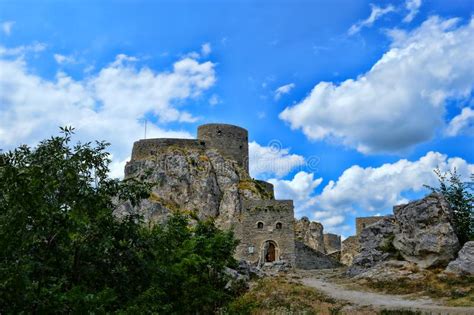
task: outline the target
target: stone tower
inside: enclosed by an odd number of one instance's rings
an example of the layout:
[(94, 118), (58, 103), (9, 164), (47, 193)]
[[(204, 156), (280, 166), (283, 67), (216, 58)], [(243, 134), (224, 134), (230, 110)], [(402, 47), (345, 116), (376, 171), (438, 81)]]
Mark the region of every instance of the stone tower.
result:
[(237, 161), (240, 166), (248, 173), (249, 169), (248, 150), (248, 131), (245, 129), (237, 126), (225, 124), (206, 124), (198, 127), (198, 131), (197, 136), (198, 140), (202, 140), (210, 147), (218, 150), (223, 155), (233, 160)]

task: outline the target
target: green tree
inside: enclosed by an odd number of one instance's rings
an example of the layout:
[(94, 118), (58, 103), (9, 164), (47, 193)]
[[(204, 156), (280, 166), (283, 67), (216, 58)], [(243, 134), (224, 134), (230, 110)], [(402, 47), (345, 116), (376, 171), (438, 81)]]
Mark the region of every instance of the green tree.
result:
[(119, 181), (108, 178), (109, 155), (106, 151), (108, 143), (100, 142), (71, 145), (72, 128), (62, 128), (62, 135), (43, 141), (34, 149), (22, 146), (10, 152), (0, 153), (0, 313), (102, 313), (113, 312), (136, 313), (212, 313), (230, 300), (233, 293), (225, 289), (227, 279), (223, 273), (224, 268), (235, 263), (232, 257), (236, 244), (232, 233), (218, 230), (211, 221), (199, 221), (191, 227), (189, 215), (177, 214), (171, 217), (166, 225), (145, 226), (140, 216), (134, 212), (118, 219), (114, 214), (117, 203), (126, 199), (136, 206), (141, 199), (149, 197), (149, 187), (133, 180)]
[(461, 245), (464, 245), (467, 241), (474, 240), (474, 201), (473, 188), (474, 174), (471, 175), (471, 182), (463, 182), (456, 169), (443, 173), (438, 169), (434, 171), (437, 176), (439, 183), (439, 187), (436, 188), (428, 186), (433, 192), (440, 193), (445, 197), (453, 212), (452, 221), (453, 227)]

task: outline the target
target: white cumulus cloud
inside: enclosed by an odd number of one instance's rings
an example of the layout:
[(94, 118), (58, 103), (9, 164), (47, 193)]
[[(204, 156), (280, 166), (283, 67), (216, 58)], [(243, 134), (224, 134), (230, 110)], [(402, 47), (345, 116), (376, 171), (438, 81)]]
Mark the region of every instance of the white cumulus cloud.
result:
[(344, 216), (349, 213), (356, 213), (360, 210), (378, 212), (389, 209), (395, 205), (405, 203), (409, 201), (403, 194), (410, 192), (428, 192), (424, 185), (436, 187), (438, 183), (433, 170), (438, 168), (443, 172), (456, 169), (464, 180), (468, 180), (470, 175), (474, 172), (474, 164), (470, 164), (465, 160), (457, 157), (449, 158), (445, 155), (437, 152), (430, 152), (416, 161), (410, 161), (403, 159), (391, 164), (387, 163), (379, 167), (369, 167), (365, 168), (355, 165), (345, 170), (341, 176), (335, 181), (330, 181), (319, 195), (314, 198), (313, 202), (317, 211), (313, 214), (317, 217), (320, 211), (327, 214), (332, 214), (328, 217)]
[(312, 219), (322, 223), (327, 231), (343, 234), (348, 231), (350, 222), (346, 222), (346, 217), (356, 215), (360, 211), (373, 211), (375, 216), (390, 210), (394, 205), (408, 202), (407, 193), (423, 194), (428, 192), (424, 185), (437, 187), (437, 178), (433, 171), (438, 168), (443, 172), (457, 170), (463, 180), (469, 180), (470, 174), (474, 173), (474, 165), (459, 157), (450, 158), (446, 155), (438, 152), (430, 152), (414, 161), (402, 159), (394, 163), (389, 163), (376, 167), (362, 167), (355, 165), (345, 170), (337, 180), (328, 182), (319, 194), (314, 191), (324, 182), (322, 178), (314, 179), (314, 173), (299, 172), (291, 180), (273, 179), (268, 180), (275, 186), (275, 197), (281, 199), (293, 199), (295, 203), (295, 212), (297, 216), (306, 215)]
[(268, 181), (274, 185), (275, 193), (275, 197), (278, 199), (290, 199), (294, 201), (296, 214), (300, 214), (311, 206), (313, 201), (312, 199), (315, 188), (319, 186), (323, 179), (319, 178), (314, 179), (314, 174), (300, 171), (291, 180), (277, 179), (269, 179)]
[(268, 146), (262, 146), (254, 141), (249, 143), (249, 163), (250, 173), (252, 177), (272, 176), (283, 177), (295, 168), (304, 164), (305, 160), (302, 156), (295, 154), (290, 154), (288, 148), (282, 148), (279, 142), (273, 142)]
[(461, 134), (474, 135), (474, 109), (467, 107), (462, 109), (461, 113), (453, 118), (450, 122), (445, 131), (446, 136), (455, 136)]
[[(147, 117), (160, 122), (191, 122), (197, 119), (182, 108), (184, 101), (198, 96), (213, 86), (215, 79), (214, 63), (210, 62), (200, 62), (187, 58), (175, 62), (171, 71), (156, 71), (146, 67), (136, 67), (135, 62), (137, 58), (119, 54), (116, 59), (95, 74), (91, 74), (82, 80), (76, 80), (62, 72), (58, 72), (54, 80), (46, 79), (32, 73), (28, 65), (21, 56), (12, 60), (0, 58), (0, 125), (0, 148), (7, 150), (23, 143), (34, 145), (40, 140), (58, 133), (58, 126), (73, 125), (77, 131), (76, 139), (86, 141), (103, 139), (112, 143), (110, 151), (113, 155), (113, 171), (116, 176), (130, 154), (133, 142), (143, 137), (143, 118)], [(148, 122), (147, 137), (177, 137), (190, 138), (192, 135), (184, 131), (167, 130), (163, 125)], [(22, 54), (25, 49), (17, 49)]]
[(400, 30), (391, 31), (392, 41), (391, 47), (370, 70), (354, 79), (349, 79), (341, 83), (319, 82), (305, 99), (281, 112), (279, 117), (290, 124), (292, 129), (301, 129), (307, 137), (314, 140), (335, 139), (364, 153), (381, 152), (395, 152), (405, 150), (432, 137), (438, 128), (443, 126), (447, 100), (459, 100), (469, 98), (474, 85), (474, 18), (466, 25), (459, 25), (459, 20), (455, 19), (444, 20), (438, 17), (431, 17), (418, 28), (408, 32)]
[(295, 86), (295, 84), (294, 83), (290, 83), (279, 87), (275, 90), (275, 96), (274, 96), (276, 100), (280, 99), (281, 96), (285, 94), (288, 94)]
[(408, 202), (402, 193), (410, 191), (418, 192), (424, 190), (424, 185), (437, 186), (437, 180), (433, 170), (438, 167), (443, 172), (456, 169), (466, 181), (474, 170), (474, 165), (460, 158), (449, 158), (445, 155), (437, 152), (429, 152), (417, 161), (400, 160), (392, 164), (388, 163), (378, 167), (369, 167), (365, 168), (355, 165), (345, 170), (337, 181), (330, 181), (324, 188), (321, 194), (317, 196), (316, 203), (318, 208), (326, 211), (345, 212), (355, 211), (357, 209), (362, 209), (370, 211), (378, 211), (391, 208), (393, 205)]
[(407, 23), (411, 22), (418, 13), (420, 8), (422, 4), (422, 1), (420, 0), (406, 0), (405, 5), (406, 9), (408, 10), (408, 14), (404, 17), (403, 22)]
[(391, 12), (395, 11), (395, 7), (391, 5), (388, 5), (388, 6), (384, 8), (377, 6), (373, 4), (370, 4), (371, 8), (371, 13), (367, 19), (359, 21), (351, 26), (348, 31), (348, 35), (353, 35), (357, 33), (364, 27), (368, 27), (372, 26), (375, 21), (379, 19), (383, 16)]

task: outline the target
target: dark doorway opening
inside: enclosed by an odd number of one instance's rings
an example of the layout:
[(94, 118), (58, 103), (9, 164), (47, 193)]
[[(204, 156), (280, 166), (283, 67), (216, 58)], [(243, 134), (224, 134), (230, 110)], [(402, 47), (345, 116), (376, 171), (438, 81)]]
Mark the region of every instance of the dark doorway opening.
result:
[(276, 255), (275, 250), (275, 246), (271, 241), (268, 245), (267, 250), (265, 257), (265, 261), (268, 262), (274, 262), (275, 260)]

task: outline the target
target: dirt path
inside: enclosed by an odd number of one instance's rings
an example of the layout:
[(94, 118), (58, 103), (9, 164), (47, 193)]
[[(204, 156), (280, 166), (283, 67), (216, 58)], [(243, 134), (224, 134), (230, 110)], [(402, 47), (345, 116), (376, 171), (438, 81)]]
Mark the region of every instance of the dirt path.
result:
[(444, 306), (430, 299), (411, 299), (401, 296), (359, 291), (345, 288), (341, 285), (333, 283), (325, 277), (318, 274), (309, 275), (305, 274), (300, 280), (302, 284), (316, 289), (335, 299), (347, 301), (353, 304), (363, 306), (370, 306), (378, 309), (405, 310), (419, 311), (425, 314), (440, 315), (449, 314), (459, 314), (474, 315), (474, 307), (452, 307)]

